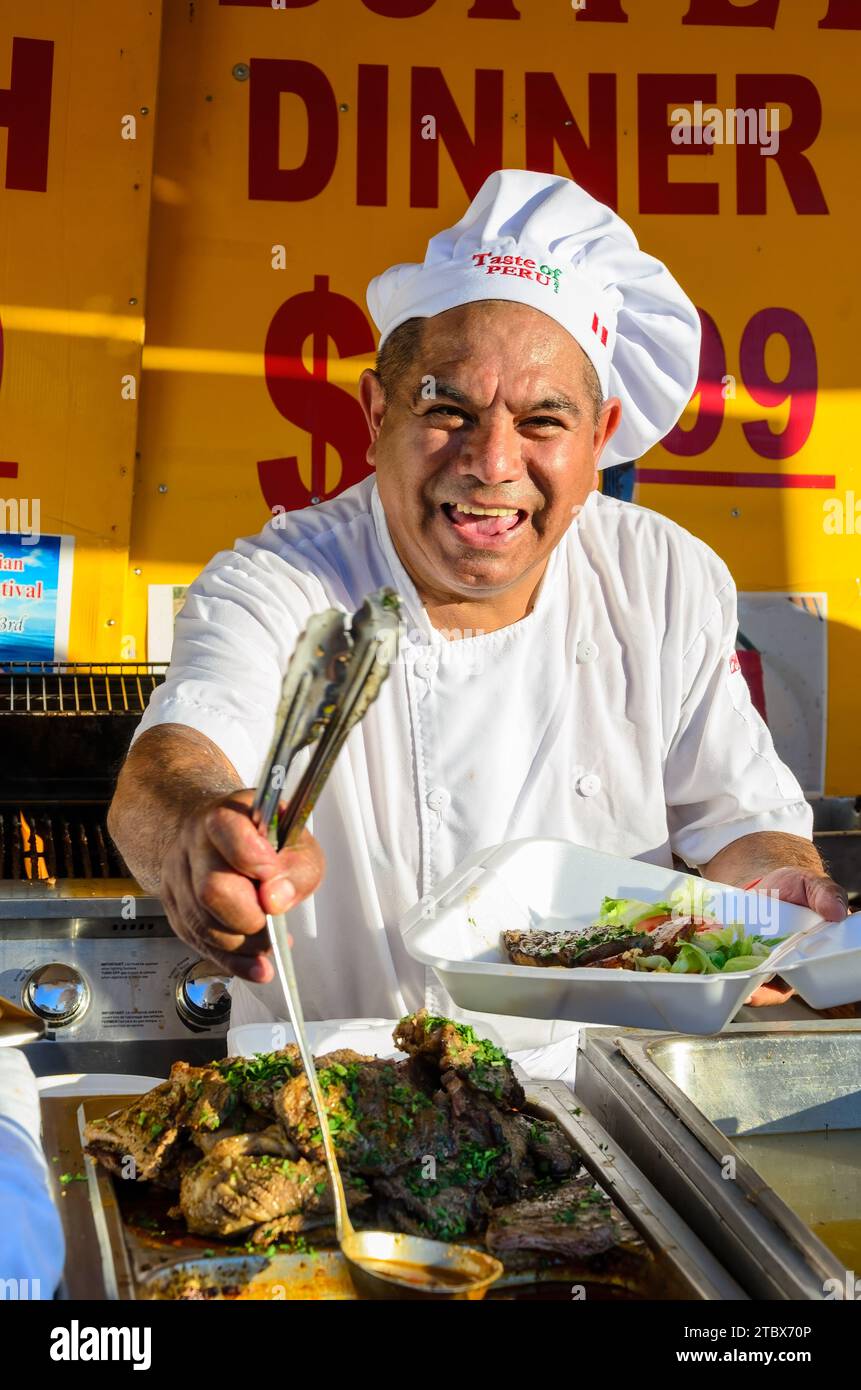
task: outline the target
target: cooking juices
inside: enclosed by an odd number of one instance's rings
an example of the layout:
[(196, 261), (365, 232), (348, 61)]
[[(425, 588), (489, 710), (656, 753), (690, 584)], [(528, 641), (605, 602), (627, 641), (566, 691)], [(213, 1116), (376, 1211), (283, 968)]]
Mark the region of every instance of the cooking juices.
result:
[(743, 1135), (732, 1140), (744, 1156), (779, 1195), (848, 1268), (861, 1269), (861, 1129), (829, 1128), (815, 1131)]

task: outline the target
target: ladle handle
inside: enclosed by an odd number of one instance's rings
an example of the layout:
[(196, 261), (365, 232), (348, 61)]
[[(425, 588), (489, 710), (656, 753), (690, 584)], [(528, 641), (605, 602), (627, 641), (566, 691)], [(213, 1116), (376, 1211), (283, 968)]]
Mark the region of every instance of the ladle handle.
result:
[(341, 1175), (330, 1131), (327, 1113), (311, 1050), (306, 1037), (305, 1024), (293, 963), (285, 915), (267, 916), (266, 921), (278, 975), (283, 990), (320, 1128), (326, 1160), (334, 1196), (336, 1231), (339, 1244), (353, 1232)]

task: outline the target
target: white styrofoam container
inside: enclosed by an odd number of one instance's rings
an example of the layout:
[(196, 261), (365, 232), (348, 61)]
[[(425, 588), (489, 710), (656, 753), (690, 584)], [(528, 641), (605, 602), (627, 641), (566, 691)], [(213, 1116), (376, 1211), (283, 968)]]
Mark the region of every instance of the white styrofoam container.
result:
[(801, 941), (786, 960), (779, 961), (778, 972), (814, 1010), (831, 1008), (861, 1000), (861, 912), (856, 912), (842, 921), (833, 923), (824, 931), (808, 940)]
[[(395, 1047), (392, 1036), (397, 1020), (369, 1019), (334, 1020), (306, 1022), (305, 1031), (312, 1052), (318, 1056), (337, 1049), (351, 1049), (361, 1054), (384, 1057), (400, 1055)], [(229, 1030), (227, 1036), (227, 1052), (229, 1056), (252, 1056), (277, 1050), (295, 1042), (295, 1032), (290, 1022), (272, 1022), (243, 1024)]]
[[(564, 930), (594, 923), (605, 895), (659, 902), (690, 880), (691, 875), (640, 861), (609, 855), (555, 839), (522, 839), (486, 849), (468, 857), (401, 921), (406, 949), (415, 959), (433, 968), (457, 1006), (469, 1011), (706, 1034), (722, 1030), (769, 970), (699, 976), (584, 968), (539, 968), (513, 965), (505, 956), (500, 939), (502, 930)], [(816, 936), (779, 964), (779, 971), (815, 1009), (861, 999), (861, 918), (860, 914)], [(741, 921), (749, 932), (785, 938), (821, 920), (811, 910), (730, 886), (693, 880), (709, 890), (709, 911), (723, 924)]]

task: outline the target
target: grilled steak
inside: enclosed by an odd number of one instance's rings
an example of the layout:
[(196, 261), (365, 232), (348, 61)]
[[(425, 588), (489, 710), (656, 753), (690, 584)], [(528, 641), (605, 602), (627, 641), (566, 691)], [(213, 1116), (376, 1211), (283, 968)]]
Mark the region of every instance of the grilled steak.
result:
[[(216, 1144), (226, 1144), (232, 1140), (231, 1152), (250, 1152), (297, 1159), (301, 1156), (296, 1147), (287, 1137), (280, 1125), (274, 1124), (262, 1130), (248, 1130), (237, 1128), (232, 1125), (213, 1133), (197, 1133), (192, 1136), (194, 1145), (205, 1154), (211, 1153)], [(199, 1160), (200, 1155), (198, 1152), (195, 1159)]]
[(294, 1043), (283, 1049), (266, 1054), (259, 1054), (252, 1058), (240, 1057), (227, 1058), (216, 1064), (221, 1074), (238, 1094), (243, 1104), (252, 1111), (270, 1119), (275, 1119), (274, 1096), (291, 1078), (300, 1074), (302, 1069), (298, 1048)]
[(473, 1151), (464, 1149), (456, 1158), (438, 1161), (432, 1168), (428, 1160), (419, 1160), (391, 1175), (373, 1180), (373, 1190), (378, 1199), (378, 1215), (388, 1228), (450, 1242), (483, 1226), (491, 1205), (484, 1191), (486, 1180), (473, 1167), (476, 1155)]
[[(349, 1050), (339, 1050), (317, 1059), (317, 1072), (325, 1098), (333, 1141), (340, 1162), (358, 1174), (388, 1174), (421, 1155), (445, 1155), (454, 1149), (448, 1106), (436, 1104), (404, 1074), (403, 1069), (393, 1061), (363, 1057)], [(322, 1162), (324, 1156), (323, 1143), (304, 1073), (287, 1083), (275, 1097), (275, 1109), (287, 1133), (305, 1157)]]
[(678, 946), (683, 942), (692, 940), (702, 922), (698, 919), (687, 917), (668, 921), (649, 934), (649, 946), (646, 954), (665, 956), (669, 961), (674, 961), (678, 952)]
[(507, 931), (502, 933), (503, 946), (512, 961), (518, 965), (549, 967), (558, 966), (570, 968), (598, 965), (606, 959), (633, 949), (648, 949), (651, 939), (648, 933), (632, 932), (629, 928), (614, 926), (592, 926), (572, 931), (554, 932), (539, 930), (529, 932)]
[[(503, 1254), (507, 1266), (533, 1267), (538, 1258), (586, 1258), (619, 1248), (634, 1237), (629, 1227), (587, 1177), (577, 1178), (581, 1160), (557, 1124), (523, 1113), (525, 1098), (506, 1055), (467, 1026), (422, 1011), (399, 1022), (394, 1039), (409, 1055), (403, 1060), (376, 1059), (343, 1049), (315, 1060), (350, 1206), (357, 1208), (357, 1224), (450, 1240), (479, 1237), (486, 1229), (489, 1248)], [(121, 1112), (88, 1126), (88, 1152), (120, 1176), (151, 1180), (180, 1190), (176, 1211), (195, 1235), (229, 1239), (237, 1236), (262, 1249), (313, 1230), (315, 1242), (333, 1240), (333, 1206), (316, 1116), (295, 1047), (251, 1059), (233, 1058), (201, 1069), (178, 1064), (168, 1080)], [(629, 952), (601, 961), (611, 968)]]
[(176, 1105), (171, 1083), (166, 1081), (127, 1108), (111, 1115), (88, 1122), (85, 1129), (86, 1152), (110, 1171), (121, 1177), (140, 1181), (157, 1180), (180, 1136), (180, 1132), (174, 1118)]
[(701, 923), (699, 919), (689, 918), (666, 920), (640, 939), (640, 944), (636, 946), (594, 962), (598, 968), (619, 969), (636, 969), (636, 956), (662, 956), (671, 963), (675, 961), (680, 943), (693, 939)]
[(625, 969), (634, 970), (636, 959), (647, 953), (640, 949), (634, 949), (607, 957), (594, 963), (595, 968), (602, 969)]
[(555, 1123), (525, 1116), (517, 1116), (518, 1122), (527, 1127), (527, 1141), (530, 1160), (540, 1177), (551, 1176), (555, 1178), (574, 1176), (581, 1166), (579, 1157), (571, 1146), (567, 1138)]
[[(255, 1149), (256, 1136), (237, 1136), (222, 1140), (183, 1177), (180, 1192), (180, 1207), (190, 1231), (207, 1236), (230, 1236), (243, 1233), (261, 1224), (291, 1218), (291, 1226), (281, 1228), (296, 1231), (327, 1217), (333, 1210), (332, 1196), (325, 1166), (302, 1159), (295, 1161)], [(349, 1206), (368, 1199), (368, 1190), (346, 1180), (344, 1185)]]
[(85, 1131), (85, 1151), (119, 1176), (140, 1181), (153, 1180), (169, 1187), (177, 1186), (177, 1168), (174, 1151), (191, 1132), (211, 1132), (219, 1128), (237, 1106), (237, 1095), (215, 1067), (193, 1068), (182, 1062), (172, 1067), (170, 1078), (126, 1108), (106, 1117), (89, 1122)]
[(514, 1252), (528, 1251), (573, 1260), (580, 1260), (602, 1254), (617, 1246), (642, 1245), (634, 1229), (587, 1175), (537, 1195), (494, 1210), (486, 1232), (486, 1245), (491, 1252), (504, 1259)]
[(394, 1031), (393, 1037), (397, 1047), (415, 1059), (437, 1064), (444, 1088), (451, 1073), (474, 1091), (487, 1094), (500, 1104), (513, 1108), (521, 1108), (525, 1101), (523, 1090), (515, 1077), (509, 1060), (502, 1050), (486, 1040), (479, 1039), (471, 1026), (431, 1015), (424, 1009), (401, 1020)]

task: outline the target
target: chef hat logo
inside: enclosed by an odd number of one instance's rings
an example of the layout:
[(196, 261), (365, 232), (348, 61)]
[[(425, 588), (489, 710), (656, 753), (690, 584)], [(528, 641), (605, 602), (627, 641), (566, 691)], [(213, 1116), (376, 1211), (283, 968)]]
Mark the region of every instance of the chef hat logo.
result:
[(662, 262), (641, 251), (631, 228), (619, 216), (571, 180), (555, 175), (508, 169), (490, 175), (459, 222), (431, 237), (423, 263), (398, 263), (370, 281), (367, 304), (383, 342), (399, 325), (414, 317), (428, 317), (465, 304), (490, 299), (523, 303), (546, 314), (572, 334), (595, 368), (604, 396), (618, 396), (622, 403), (622, 422), (601, 456), (602, 467), (639, 458), (676, 424), (695, 387), (699, 368), (700, 322), (694, 306)]

